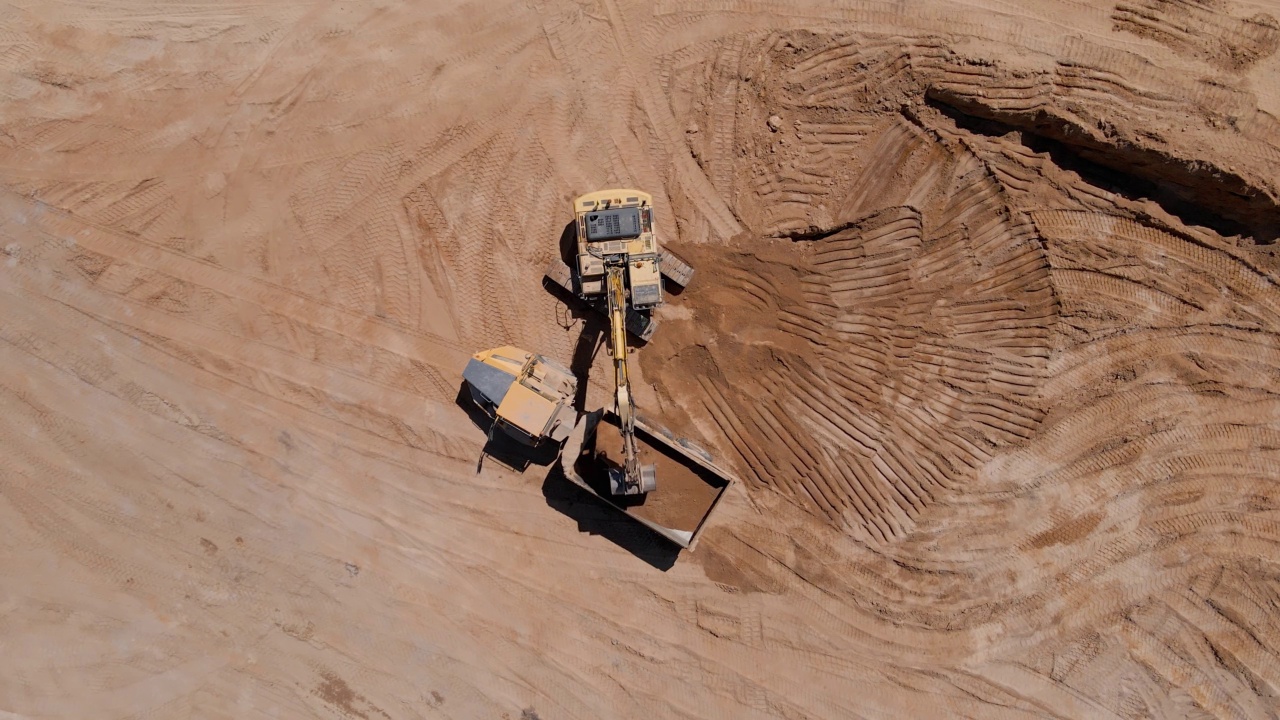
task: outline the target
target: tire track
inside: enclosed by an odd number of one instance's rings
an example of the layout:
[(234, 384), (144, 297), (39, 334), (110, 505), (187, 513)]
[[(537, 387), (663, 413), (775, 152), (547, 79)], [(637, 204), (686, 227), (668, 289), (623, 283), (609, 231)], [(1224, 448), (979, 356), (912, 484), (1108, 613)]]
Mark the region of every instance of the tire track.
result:
[[(78, 245), (108, 257), (117, 258), (180, 280), (208, 287), (227, 296), (251, 302), (284, 316), (399, 354), (448, 367), (459, 366), (470, 353), (451, 341), (424, 333), (412, 331), (307, 298), (282, 287), (234, 273), (219, 267), (110, 233), (71, 216), (37, 206), (38, 221), (47, 237), (72, 239)], [(25, 210), (26, 204), (10, 195), (10, 202)]]

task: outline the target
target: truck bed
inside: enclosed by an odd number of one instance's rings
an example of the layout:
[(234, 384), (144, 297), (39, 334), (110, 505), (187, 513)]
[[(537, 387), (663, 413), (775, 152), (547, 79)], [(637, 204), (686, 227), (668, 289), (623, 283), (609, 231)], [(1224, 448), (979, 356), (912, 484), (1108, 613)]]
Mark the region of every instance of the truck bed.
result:
[(710, 516), (734, 478), (726, 471), (715, 464), (707, 453), (696, 446), (676, 438), (668, 432), (637, 419), (637, 436), (641, 462), (657, 464), (657, 490), (642, 496), (613, 496), (608, 489), (608, 466), (621, 466), (621, 440), (615, 415), (602, 411), (585, 414), (569, 437), (561, 455), (561, 465), (568, 479), (680, 547), (692, 548)]

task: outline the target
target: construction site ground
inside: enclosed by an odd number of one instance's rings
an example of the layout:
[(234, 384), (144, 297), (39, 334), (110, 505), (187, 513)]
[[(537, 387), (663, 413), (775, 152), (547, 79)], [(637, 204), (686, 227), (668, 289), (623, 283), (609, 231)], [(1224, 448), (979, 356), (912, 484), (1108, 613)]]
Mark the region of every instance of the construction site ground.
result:
[[(1280, 707), (1280, 7), (1246, 0), (578, 1), (236, 3), (119, 0), (103, 3), (8, 3), (0, 11), (0, 717), (9, 718), (840, 718), (1274, 718)], [(543, 465), (477, 464), (487, 436), (458, 388), (470, 353), (507, 344), (538, 351), (586, 373), (585, 407), (606, 406), (612, 393), (607, 354), (578, 341), (600, 325), (540, 286), (579, 194), (612, 186), (652, 192), (659, 236), (698, 270), (690, 287), (658, 310), (659, 332), (631, 358), (643, 414), (706, 447), (738, 476), (694, 551), (676, 555)]]

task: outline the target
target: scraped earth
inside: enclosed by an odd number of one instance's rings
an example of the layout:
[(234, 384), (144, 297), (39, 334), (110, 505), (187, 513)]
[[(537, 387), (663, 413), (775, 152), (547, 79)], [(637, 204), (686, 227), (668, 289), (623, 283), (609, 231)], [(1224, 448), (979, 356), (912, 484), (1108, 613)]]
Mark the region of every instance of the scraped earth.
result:
[[(0, 640), (0, 716), (21, 718), (256, 717), (402, 718), (1275, 717), (1280, 714), (1280, 29), (1277, 7), (1242, 0), (834, 2), (593, 2), (199, 5), (140, 0), (120, 3), (7, 5), (0, 10), (0, 451)], [(699, 270), (693, 284), (659, 311), (659, 332), (633, 355), (641, 409), (714, 452), (739, 475), (696, 548), (677, 557), (631, 522), (555, 482), (547, 467), (476, 466), (486, 437), (457, 399), (462, 365), (475, 350), (512, 343), (587, 369), (587, 406), (609, 401), (607, 359), (578, 340), (594, 323), (540, 286), (577, 194), (613, 185), (653, 192), (659, 234)]]

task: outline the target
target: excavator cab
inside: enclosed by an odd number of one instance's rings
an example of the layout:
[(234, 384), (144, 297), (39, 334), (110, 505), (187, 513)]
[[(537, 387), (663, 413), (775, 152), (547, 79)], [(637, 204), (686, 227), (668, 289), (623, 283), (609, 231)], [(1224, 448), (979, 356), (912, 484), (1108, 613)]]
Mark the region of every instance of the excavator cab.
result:
[(663, 303), (659, 250), (653, 227), (651, 195), (639, 191), (622, 189), (601, 191), (578, 197), (574, 202), (577, 222), (577, 266), (580, 292), (585, 298), (607, 293), (607, 268), (616, 263), (623, 268), (631, 307), (637, 311), (652, 308)]

